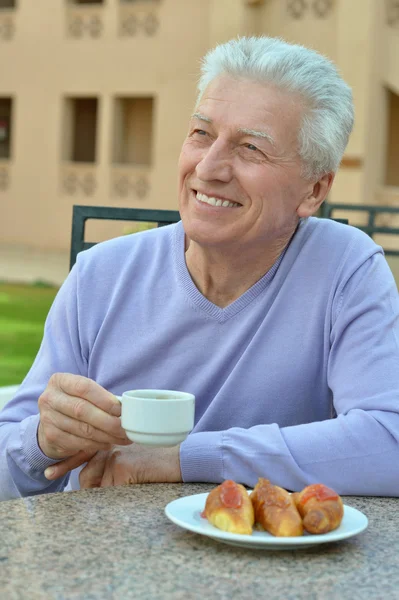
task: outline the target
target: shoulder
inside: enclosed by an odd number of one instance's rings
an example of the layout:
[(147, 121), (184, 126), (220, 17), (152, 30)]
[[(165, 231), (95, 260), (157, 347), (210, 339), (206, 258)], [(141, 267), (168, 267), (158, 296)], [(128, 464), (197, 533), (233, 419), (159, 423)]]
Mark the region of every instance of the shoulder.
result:
[(356, 227), (335, 222), (330, 219), (314, 219), (313, 230), (317, 245), (321, 253), (323, 268), (320, 272), (321, 277), (326, 276), (330, 281), (340, 308), (344, 297), (348, 297), (357, 290), (361, 290), (363, 297), (371, 298), (385, 293), (387, 298), (392, 297), (397, 298), (397, 288), (393, 275), (384, 255), (382, 247), (377, 244), (365, 233)]
[(339, 288), (359, 270), (363, 270), (371, 263), (386, 263), (382, 248), (375, 243), (369, 236), (356, 227), (336, 222), (330, 219), (322, 219), (311, 217), (300, 222), (298, 229), (289, 246), (282, 262), (283, 272), (290, 275), (290, 281), (296, 278), (301, 282), (306, 281), (316, 289), (324, 288), (328, 291)]
[(111, 239), (97, 244), (88, 250), (79, 253), (76, 265), (77, 270), (81, 273), (95, 273), (99, 271), (103, 274), (120, 273), (124, 270), (137, 267), (141, 268), (150, 262), (154, 265), (160, 256), (165, 262), (172, 249), (177, 230), (182, 224), (178, 223), (166, 226)]
[(339, 261), (351, 262), (360, 264), (375, 254), (383, 254), (383, 249), (377, 244), (365, 233), (357, 227), (337, 222), (331, 219), (310, 217), (304, 225), (305, 234), (308, 228), (308, 236), (310, 243), (327, 257), (330, 259), (334, 257)]

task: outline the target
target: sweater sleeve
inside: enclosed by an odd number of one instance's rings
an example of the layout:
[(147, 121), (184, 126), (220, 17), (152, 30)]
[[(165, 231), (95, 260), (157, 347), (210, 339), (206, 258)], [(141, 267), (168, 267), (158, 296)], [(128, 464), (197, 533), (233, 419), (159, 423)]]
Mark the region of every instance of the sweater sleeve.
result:
[(328, 381), (336, 417), (329, 420), (281, 428), (276, 424), (258, 425), (248, 429), (234, 428), (220, 432), (201, 432), (190, 435), (181, 446), (181, 466), (184, 481), (206, 481), (219, 482), (225, 479), (234, 479), (252, 487), (260, 476), (267, 477), (274, 483), (290, 490), (299, 490), (310, 483), (323, 482), (345, 495), (399, 496), (399, 300), (395, 281), (383, 256), (378, 252), (370, 258), (337, 288), (332, 309), (328, 366)]
[(37, 441), (37, 430), (39, 421), (38, 406), (38, 398), (45, 388), (51, 375), (56, 372), (68, 372), (86, 375), (86, 361), (81, 351), (78, 328), (77, 289), (77, 271), (75, 267), (61, 288), (49, 312), (45, 325), (42, 343), (31, 369), (19, 388), (16, 395), (0, 413), (0, 500), (4, 500), (43, 493), (61, 491), (67, 483), (68, 477), (50, 483), (44, 476), (44, 470), (56, 462), (42, 453)]

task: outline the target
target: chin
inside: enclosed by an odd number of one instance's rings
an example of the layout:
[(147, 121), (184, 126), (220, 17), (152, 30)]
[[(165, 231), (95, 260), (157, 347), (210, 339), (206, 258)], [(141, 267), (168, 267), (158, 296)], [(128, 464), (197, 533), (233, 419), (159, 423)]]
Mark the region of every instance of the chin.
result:
[(198, 246), (210, 248), (221, 249), (226, 246), (233, 244), (238, 240), (234, 239), (230, 236), (224, 236), (222, 237), (218, 231), (210, 231), (203, 228), (193, 228), (186, 232), (188, 239), (198, 244)]

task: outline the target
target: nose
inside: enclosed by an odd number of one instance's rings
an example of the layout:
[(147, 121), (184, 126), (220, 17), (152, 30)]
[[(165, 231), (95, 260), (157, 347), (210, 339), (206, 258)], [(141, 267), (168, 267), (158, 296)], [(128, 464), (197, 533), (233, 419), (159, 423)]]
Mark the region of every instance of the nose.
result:
[(232, 177), (232, 164), (229, 149), (225, 143), (221, 140), (215, 140), (212, 145), (205, 150), (201, 159), (197, 164), (196, 169), (196, 173), (199, 179), (203, 181), (214, 181), (216, 180), (224, 182), (230, 181)]

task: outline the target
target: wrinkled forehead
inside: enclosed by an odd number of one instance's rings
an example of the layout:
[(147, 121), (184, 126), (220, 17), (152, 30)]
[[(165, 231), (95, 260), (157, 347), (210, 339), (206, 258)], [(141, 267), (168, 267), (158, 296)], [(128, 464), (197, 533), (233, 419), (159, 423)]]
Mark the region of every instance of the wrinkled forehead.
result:
[(229, 128), (235, 131), (252, 132), (259, 137), (266, 139), (276, 147), (286, 150), (294, 150), (297, 146), (299, 132), (304, 112), (304, 102), (298, 95), (290, 91), (269, 83), (262, 83), (242, 78), (238, 79), (224, 75), (216, 78), (208, 85), (196, 106), (193, 117), (215, 126)]
[[(258, 129), (253, 129), (245, 127), (239, 127), (235, 130), (237, 134), (247, 135), (253, 137), (255, 137), (267, 142), (274, 147), (276, 146), (276, 143), (271, 132), (266, 129), (268, 128)], [(197, 111), (190, 118), (211, 125), (213, 124), (213, 120), (209, 117)]]

